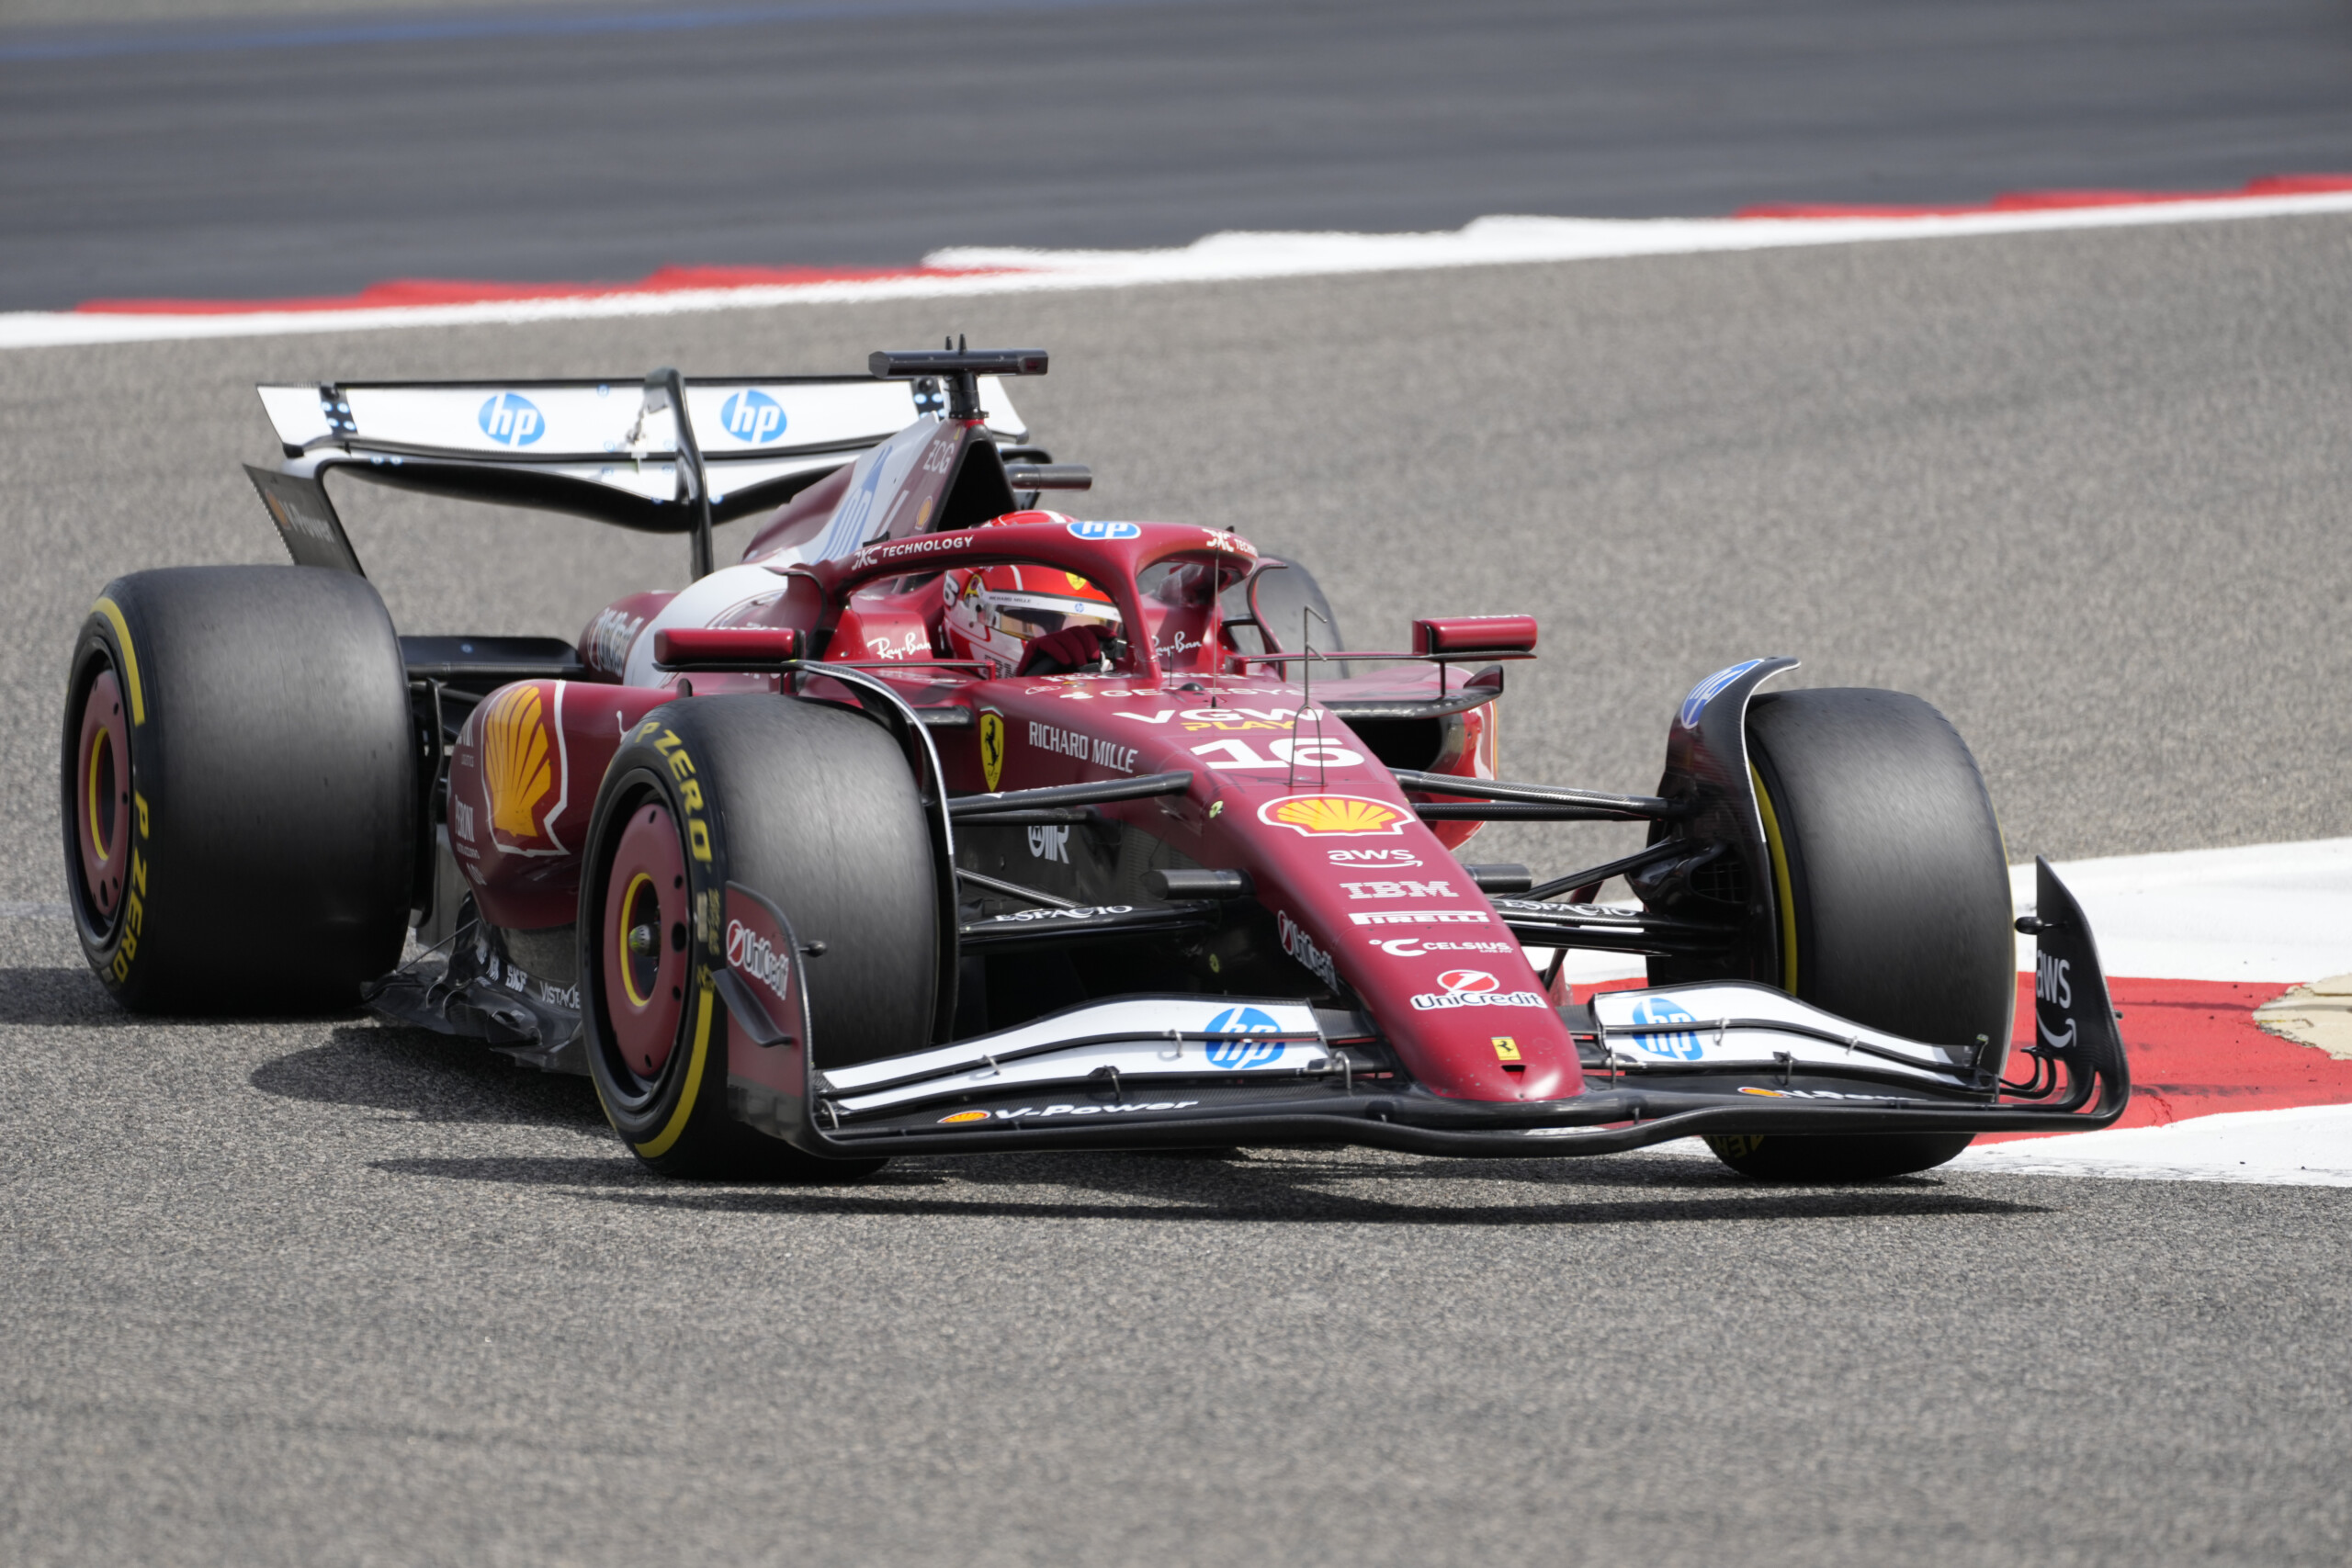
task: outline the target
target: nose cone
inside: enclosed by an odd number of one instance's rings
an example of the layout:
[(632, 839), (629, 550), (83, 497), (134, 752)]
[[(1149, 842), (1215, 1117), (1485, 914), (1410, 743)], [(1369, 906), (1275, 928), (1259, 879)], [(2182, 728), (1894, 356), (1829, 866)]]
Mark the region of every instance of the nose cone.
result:
[(1571, 1038), (1558, 1018), (1547, 1006), (1540, 1016), (1511, 1009), (1519, 1016), (1506, 1020), (1506, 1009), (1493, 1009), (1490, 1016), (1452, 1020), (1445, 1024), (1412, 1031), (1408, 1045), (1405, 1031), (1389, 1030), (1390, 1037), (1415, 1079), (1433, 1093), (1448, 1098), (1486, 1101), (1544, 1100), (1570, 1097), (1582, 1091), (1583, 1082)]

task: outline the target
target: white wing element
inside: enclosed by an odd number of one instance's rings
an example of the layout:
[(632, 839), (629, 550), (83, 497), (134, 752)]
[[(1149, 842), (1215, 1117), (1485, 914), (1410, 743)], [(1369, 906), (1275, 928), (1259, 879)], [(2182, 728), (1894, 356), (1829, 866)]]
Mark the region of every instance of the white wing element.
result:
[(1107, 1066), (1128, 1081), (1295, 1072), (1326, 1065), (1330, 1053), (1311, 1008), (1279, 1001), (1233, 1002), (1223, 998), (1151, 998), (1090, 1004), (1005, 1031), (908, 1055), (825, 1072), (826, 1088), (844, 1115), (892, 1109), (931, 1100), (1084, 1082)]
[[(300, 451), (322, 445), (496, 460), (604, 462), (673, 453), (679, 448), (674, 410), (647, 410), (640, 377), (604, 381), (516, 382), (504, 384), (335, 383), (261, 386), (258, 392), (282, 445)], [(895, 434), (940, 404), (919, 396), (916, 382), (856, 379), (689, 380), (685, 389), (695, 438), (707, 461), (721, 462), (867, 446)], [(1028, 434), (999, 378), (982, 377), (978, 382), (989, 433), (1004, 440), (1023, 441)]]
[(1637, 991), (1600, 992), (1593, 998), (1594, 1014), (1606, 1032), (1609, 1049), (1622, 1069), (1688, 1065), (1774, 1072), (1784, 1055), (1792, 1067), (1861, 1067), (1951, 1088), (1970, 1078), (1968, 1053), (1952, 1047), (1923, 1043), (1851, 1022), (1770, 987), (1744, 983), (1721, 982)]
[[(321, 482), (331, 469), (375, 482), (473, 501), (542, 508), (658, 533), (693, 533), (700, 520), (693, 473), (664, 371), (661, 378), (468, 384), (374, 383), (272, 384), (257, 389), (288, 457), (283, 474), (315, 490), (314, 505), (331, 507)], [(683, 389), (713, 523), (725, 523), (782, 503), (824, 474), (905, 433), (935, 431), (946, 399), (935, 381), (860, 378), (685, 380)], [(1028, 435), (999, 378), (978, 378), (988, 434), (1001, 445), (1024, 442)]]

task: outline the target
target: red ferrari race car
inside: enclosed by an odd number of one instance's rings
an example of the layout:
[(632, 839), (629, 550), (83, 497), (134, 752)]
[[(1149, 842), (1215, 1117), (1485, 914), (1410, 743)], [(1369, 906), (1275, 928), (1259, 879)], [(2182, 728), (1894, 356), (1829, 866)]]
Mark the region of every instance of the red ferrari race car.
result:
[[(614, 1127), (649, 1166), (677, 1176), (854, 1176), (895, 1154), (1353, 1142), (1431, 1154), (1519, 1156), (1610, 1153), (1698, 1134), (1735, 1169), (1767, 1178), (1869, 1179), (1934, 1167), (1982, 1132), (2100, 1128), (2122, 1113), (2130, 1084), (2090, 931), (2046, 863), (2040, 873), (2038, 1035), (2009, 1078), (2015, 957), (2001, 837), (1970, 751), (1923, 701), (1881, 690), (1758, 691), (1794, 660), (1753, 658), (1699, 681), (1669, 718), (1663, 778), (1651, 795), (1498, 780), (1493, 715), (1509, 663), (1535, 655), (1537, 626), (1518, 615), (1417, 619), (1402, 649), (1344, 649), (1307, 570), (1261, 554), (1229, 525), (1072, 519), (1037, 502), (1089, 478), (1026, 443), (1005, 383), (1047, 368), (1043, 352), (876, 353), (865, 378), (262, 387), (287, 462), (250, 473), (296, 565), (143, 570), (107, 585), (75, 643), (62, 733), (64, 858), (88, 961), (127, 1008), (166, 1013), (372, 1008), (593, 1081)], [(398, 636), (326, 493), (329, 471), (434, 493), (553, 509), (691, 540), (690, 586), (628, 597), (594, 614), (576, 645), (531, 636)], [(1460, 857), (1492, 819), (1646, 822), (1639, 852), (1552, 875)], [(1571, 949), (1646, 955), (1649, 987), (1571, 999), (1561, 964)], [(740, 564), (715, 568), (713, 525), (762, 517)], [(1620, 875), (1634, 901), (1594, 901)]]

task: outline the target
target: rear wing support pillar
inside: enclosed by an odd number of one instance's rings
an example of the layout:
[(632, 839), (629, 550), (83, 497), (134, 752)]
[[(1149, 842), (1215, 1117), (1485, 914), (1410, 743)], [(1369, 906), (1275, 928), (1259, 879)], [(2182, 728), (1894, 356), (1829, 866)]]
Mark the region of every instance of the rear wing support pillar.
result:
[(674, 367), (653, 370), (646, 377), (641, 417), (667, 409), (674, 412), (678, 452), (693, 491), (692, 560), (690, 581), (699, 581), (716, 570), (712, 510), (705, 465), (689, 415), (682, 375)]

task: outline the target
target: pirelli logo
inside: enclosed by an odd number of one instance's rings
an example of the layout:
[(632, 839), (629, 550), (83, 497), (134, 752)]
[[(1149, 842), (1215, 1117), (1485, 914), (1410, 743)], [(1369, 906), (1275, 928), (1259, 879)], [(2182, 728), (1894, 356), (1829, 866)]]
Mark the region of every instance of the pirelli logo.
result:
[(1348, 916), (1351, 923), (1358, 926), (1419, 925), (1425, 924), (1463, 925), (1483, 925), (1491, 923), (1490, 913), (1481, 910), (1453, 909), (1450, 910), (1390, 910), (1352, 913)]

